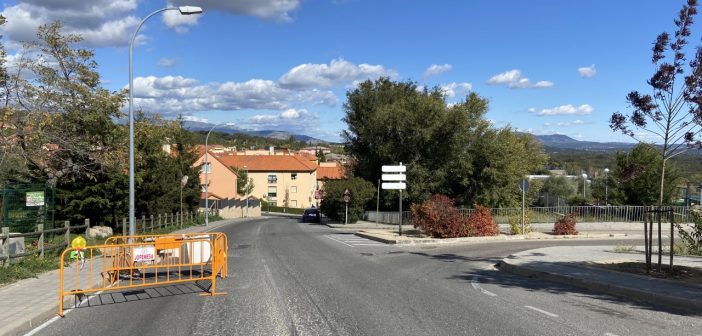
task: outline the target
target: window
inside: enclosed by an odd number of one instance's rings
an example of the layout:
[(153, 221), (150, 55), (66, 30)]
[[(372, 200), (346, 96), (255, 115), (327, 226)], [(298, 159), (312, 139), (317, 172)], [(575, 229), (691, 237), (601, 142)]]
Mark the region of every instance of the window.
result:
[(297, 193), (297, 187), (295, 186), (291, 186), (290, 189), (291, 193)]
[(275, 203), (277, 196), (277, 188), (275, 187), (268, 187), (268, 200), (274, 203)]
[(297, 205), (297, 201), (296, 200), (292, 200), (291, 203), (291, 207), (295, 207), (296, 209)]
[(277, 183), (277, 176), (274, 174), (270, 174), (272, 175), (268, 175), (268, 183), (271, 184)]
[(203, 166), (201, 168), (201, 173), (207, 174), (211, 172), (211, 162), (207, 162), (207, 164), (203, 164)]
[(297, 180), (297, 173), (291, 173), (291, 180)]

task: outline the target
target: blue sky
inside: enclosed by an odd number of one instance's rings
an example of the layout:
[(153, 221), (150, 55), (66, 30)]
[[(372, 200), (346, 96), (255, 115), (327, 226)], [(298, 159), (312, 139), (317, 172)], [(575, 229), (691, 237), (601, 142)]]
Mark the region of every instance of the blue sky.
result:
[[(631, 89), (646, 90), (645, 82), (652, 72), (650, 49), (656, 35), (665, 30), (672, 33), (673, 20), (684, 1), (622, 0), (554, 1), (481, 1), (247, 0), (172, 0), (169, 4), (202, 6), (203, 15), (184, 17), (174, 11), (151, 18), (142, 29), (134, 53), (134, 66), (136, 107), (173, 118), (182, 113), (186, 118), (213, 123), (234, 122), (244, 129), (285, 130), (335, 141), (346, 125), (342, 122), (345, 93), (357, 82), (386, 75), (398, 80), (414, 80), (420, 85), (444, 87), (450, 103), (460, 101), (471, 90), (491, 100), (487, 117), (500, 127), (507, 125), (536, 134), (565, 134), (581, 140), (606, 141), (631, 141), (609, 129), (607, 120), (613, 111), (629, 111), (624, 97)], [(94, 48), (105, 87), (116, 91), (128, 84), (128, 41), (140, 20), (154, 10), (170, 5), (164, 1), (110, 0), (76, 1), (68, 0), (6, 1), (3, 12), (8, 21), (2, 32), (12, 60), (20, 41), (32, 39), (36, 25), (56, 20), (65, 22), (65, 30), (85, 36), (84, 46)], [(692, 45), (699, 44), (701, 34), (693, 34)]]

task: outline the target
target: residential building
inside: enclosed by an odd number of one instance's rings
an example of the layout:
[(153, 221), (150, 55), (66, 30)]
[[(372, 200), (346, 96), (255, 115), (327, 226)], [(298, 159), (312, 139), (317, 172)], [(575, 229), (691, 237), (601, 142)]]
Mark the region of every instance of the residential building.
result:
[(314, 194), (317, 182), (317, 165), (306, 157), (295, 155), (245, 155), (228, 153), (216, 156), (218, 160), (228, 167), (235, 167), (245, 170), (253, 181), (254, 186), (252, 194), (267, 200), (273, 205), (295, 208), (306, 208), (314, 204)]

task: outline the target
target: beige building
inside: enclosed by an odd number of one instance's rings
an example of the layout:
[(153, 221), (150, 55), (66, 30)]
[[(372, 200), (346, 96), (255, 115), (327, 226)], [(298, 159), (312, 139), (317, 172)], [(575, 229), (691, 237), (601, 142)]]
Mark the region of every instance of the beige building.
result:
[(207, 205), (211, 210), (215, 210), (224, 218), (256, 217), (260, 216), (261, 207), (258, 198), (251, 194), (247, 203), (246, 195), (239, 195), (237, 192), (237, 180), (238, 176), (225, 164), (219, 158), (220, 156), (210, 151), (207, 161), (209, 165), (204, 165), (205, 161), (204, 149), (197, 148), (201, 151), (201, 155), (193, 166), (200, 166), (201, 203), (200, 207), (204, 209), (205, 205), (205, 187), (207, 182)]
[(267, 200), (273, 205), (295, 208), (307, 208), (315, 203), (315, 192), (317, 185), (317, 164), (306, 156), (290, 155), (246, 155), (229, 153), (220, 155), (216, 158), (227, 167), (235, 167), (247, 171), (249, 176), (253, 180), (254, 188), (252, 192), (253, 196)]

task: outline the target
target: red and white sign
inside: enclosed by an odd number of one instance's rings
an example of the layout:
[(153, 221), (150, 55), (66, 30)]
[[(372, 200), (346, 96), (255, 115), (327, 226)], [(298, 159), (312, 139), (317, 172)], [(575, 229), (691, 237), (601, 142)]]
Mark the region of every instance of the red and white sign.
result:
[(148, 246), (144, 247), (135, 247), (133, 250), (133, 260), (134, 262), (138, 262), (153, 261), (155, 258), (155, 248), (152, 246)]

